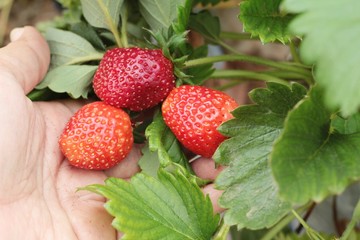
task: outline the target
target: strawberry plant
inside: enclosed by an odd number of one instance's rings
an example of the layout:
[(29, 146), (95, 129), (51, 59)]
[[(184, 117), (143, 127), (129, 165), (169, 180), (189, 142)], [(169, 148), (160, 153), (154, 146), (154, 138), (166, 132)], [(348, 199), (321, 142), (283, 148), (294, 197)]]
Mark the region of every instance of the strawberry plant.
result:
[[(49, 100), (59, 98), (89, 99), (118, 110), (129, 118), (124, 135), (128, 144), (99, 143), (98, 151), (121, 152), (121, 156), (112, 157), (121, 160), (134, 142), (143, 144), (142, 157), (139, 162), (141, 170), (128, 181), (111, 177), (102, 185), (78, 186), (108, 198), (104, 207), (114, 217), (113, 226), (124, 234), (124, 239), (225, 239), (231, 233), (233, 239), (343, 239), (357, 239), (356, 226), (360, 219), (359, 193), (353, 193), (350, 197), (355, 200), (347, 217), (345, 228), (326, 232), (306, 222), (316, 206), (341, 196), (360, 179), (360, 114), (358, 55), (359, 15), (360, 3), (356, 0), (337, 1), (333, 0), (244, 0), (234, 7), (239, 11), (232, 21), (243, 26), (244, 32), (224, 32), (219, 18), (211, 9), (227, 2), (218, 0), (58, 0), (64, 6), (63, 15), (40, 26), (50, 46), (52, 59), (50, 68), (45, 78), (29, 96), (33, 100)], [(289, 57), (283, 61), (245, 54), (226, 41), (240, 42), (250, 40), (264, 45), (278, 44), (289, 48)], [(198, 155), (214, 159), (214, 166), (225, 167), (215, 180), (201, 178), (194, 173), (191, 163)], [(263, 82), (262, 86), (248, 92), (250, 104), (238, 103), (222, 91), (245, 82)], [(224, 209), (222, 214), (215, 213), (209, 196), (203, 194), (202, 188), (211, 183), (222, 194), (216, 202)], [(77, 162), (71, 149), (86, 152), (76, 146), (75, 135), (71, 133), (59, 142), (71, 162)], [(233, 68), (218, 68), (216, 63), (244, 62), (256, 65), (260, 70)], [(119, 121), (115, 111), (106, 116), (105, 109), (97, 118), (110, 117), (115, 125), (120, 121), (119, 132), (124, 131), (123, 116)], [(229, 80), (218, 89), (209, 83), (217, 79)], [(335, 213), (342, 203), (338, 202), (332, 206), (335, 225), (340, 223)], [(198, 34), (202, 40), (199, 45), (191, 41), (192, 32)], [(208, 54), (213, 46), (220, 50), (219, 54)], [(92, 137), (85, 136), (86, 140), (97, 142)], [(81, 123), (73, 123), (79, 128), (85, 128)], [(294, 223), (299, 223), (297, 230), (292, 227)], [(302, 228), (306, 234), (298, 234)]]

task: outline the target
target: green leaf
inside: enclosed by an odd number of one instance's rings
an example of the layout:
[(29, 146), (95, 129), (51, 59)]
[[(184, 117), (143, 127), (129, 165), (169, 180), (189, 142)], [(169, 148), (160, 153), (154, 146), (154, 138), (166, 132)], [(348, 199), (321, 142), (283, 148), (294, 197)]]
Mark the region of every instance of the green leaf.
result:
[(269, 166), (269, 156), (272, 150), (272, 145), (281, 133), (284, 121), (289, 110), (291, 110), (297, 102), (303, 98), (306, 92), (305, 88), (301, 84), (293, 83), (290, 87), (276, 83), (267, 83), (267, 89), (261, 88), (253, 90), (249, 95), (255, 104), (240, 107), (233, 111), (234, 118), (220, 126), (219, 131), (231, 138), (222, 143), (215, 153), (214, 158), (216, 162), (224, 165), (228, 165), (215, 181), (217, 188), (225, 190), (219, 200), (219, 204), (224, 208), (228, 208), (224, 217), (226, 225), (236, 225), (240, 228), (259, 229), (271, 226), (280, 220), (290, 209), (291, 205), (278, 197), (278, 191)]
[(294, 16), (280, 11), (279, 6), (282, 0), (245, 0), (240, 5), (240, 13), (239, 18), (243, 25), (244, 31), (251, 33), (252, 36), (258, 36), (263, 43), (273, 42), (277, 40), (283, 43), (290, 41), (292, 36), (287, 29), (289, 23)]
[[(331, 125), (331, 117), (333, 113), (327, 110), (323, 104), (323, 91), (318, 87), (314, 87), (306, 98), (292, 111), (288, 115), (283, 132), (274, 146), (273, 152), (271, 156), (271, 165), (275, 179), (278, 184), (281, 197), (294, 203), (303, 204), (311, 200), (319, 202), (331, 194), (336, 194), (340, 193), (353, 181), (360, 178), (360, 131), (349, 134), (343, 134), (338, 131), (333, 131)], [(346, 133), (345, 129), (339, 129)], [(358, 121), (355, 125), (360, 124)]]
[(142, 149), (142, 157), (140, 158), (138, 163), (143, 173), (147, 174), (155, 178), (157, 177), (157, 173), (160, 166), (160, 162), (159, 160), (158, 153), (153, 151), (150, 151), (148, 144), (146, 144)]
[(124, 233), (123, 239), (145, 239), (149, 240), (168, 239), (187, 239), (206, 240), (210, 239), (217, 227), (219, 222), (219, 215), (214, 215), (212, 205), (209, 197), (205, 197), (199, 187), (179, 172), (170, 173), (160, 169), (157, 179), (142, 173), (135, 175), (130, 182), (121, 179), (111, 178), (107, 179), (104, 186), (100, 185), (92, 185), (85, 188), (86, 189), (100, 194), (109, 199), (105, 206), (106, 210), (115, 217), (113, 225), (116, 229)]
[(93, 60), (98, 60), (102, 58), (103, 54), (97, 51), (87, 40), (76, 34), (69, 31), (60, 30), (58, 29), (50, 28), (46, 33), (46, 39), (49, 45), (51, 53), (51, 63), (52, 67), (63, 65), (67, 65), (72, 64), (81, 63)]
[(342, 134), (350, 134), (358, 132), (360, 132), (360, 113), (357, 113), (348, 117), (337, 116), (332, 120), (331, 124), (333, 128), (337, 131)]
[(167, 126), (164, 121), (162, 116), (160, 112), (158, 112), (153, 121), (147, 128), (145, 134), (148, 139), (149, 143), (149, 147), (150, 151), (158, 151), (159, 160), (162, 166), (166, 166), (172, 162), (179, 164), (187, 169), (191, 174), (192, 172), (191, 166), (189, 164), (188, 160), (182, 151), (181, 146), (175, 136)]
[(213, 15), (208, 11), (202, 11), (202, 12), (195, 14), (191, 15), (190, 17), (189, 24), (189, 28), (201, 34), (208, 42), (212, 43), (216, 43), (219, 41), (221, 29), (219, 17)]
[(63, 66), (60, 66), (49, 71), (42, 82), (35, 88), (42, 89), (48, 87), (53, 91), (59, 93), (67, 93), (73, 98), (78, 98), (80, 97), (87, 98), (88, 93), (91, 89), (91, 85), (93, 76), (98, 66), (82, 65), (67, 65)]
[(192, 11), (192, 5), (193, 1), (191, 0), (185, 0), (185, 1), (184, 5), (178, 6), (178, 15), (177, 19), (173, 24), (173, 28), (176, 33), (182, 33), (186, 31), (189, 22), (189, 18)]
[(177, 20), (178, 8), (185, 5), (186, 0), (170, 0), (172, 1), (166, 0), (139, 0), (139, 8), (142, 15), (154, 33), (161, 32), (166, 30)]
[(109, 0), (81, 0), (83, 12), (85, 18), (89, 23), (91, 25), (98, 28), (104, 28), (112, 31), (112, 23), (116, 26), (119, 24), (121, 7), (123, 4), (124, 0), (115, 0), (117, 1)]
[(303, 41), (300, 47), (300, 54), (303, 61), (310, 65), (315, 64), (315, 79), (325, 91), (324, 99), (327, 107), (334, 108), (339, 108), (344, 115), (350, 115), (356, 112), (360, 106), (360, 99), (358, 95), (360, 88), (360, 69), (357, 65), (360, 61), (360, 57), (357, 51), (360, 47), (360, 42), (356, 40), (360, 38), (360, 15), (357, 10), (360, 9), (360, 1), (356, 0), (345, 0), (341, 1), (331, 0), (305, 0), (301, 1), (295, 0), (285, 0), (282, 6), (286, 11), (299, 14), (290, 25), (290, 30), (294, 33), (302, 37)]
[(84, 22), (78, 22), (80, 23), (73, 24), (70, 29), (71, 31), (87, 40), (88, 41), (95, 47), (104, 51), (107, 49), (99, 36), (92, 26)]

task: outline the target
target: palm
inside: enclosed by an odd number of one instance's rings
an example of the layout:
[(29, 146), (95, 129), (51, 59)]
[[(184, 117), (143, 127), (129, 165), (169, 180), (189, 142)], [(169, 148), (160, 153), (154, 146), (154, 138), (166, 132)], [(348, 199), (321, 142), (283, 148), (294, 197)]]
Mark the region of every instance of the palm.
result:
[[(20, 68), (25, 63), (9, 55), (16, 54), (17, 47), (1, 53), (5, 58), (0, 58), (0, 69), (4, 70), (0, 82), (0, 116), (2, 123), (0, 127), (0, 227), (1, 239), (116, 239), (116, 233), (110, 224), (112, 219), (103, 208), (104, 199), (94, 194), (84, 191), (76, 192), (76, 188), (94, 183), (101, 183), (106, 177), (104, 172), (90, 172), (70, 167), (59, 150), (57, 140), (66, 122), (78, 107), (74, 102), (45, 102), (33, 103), (24, 95), (42, 77), (35, 73), (38, 69), (33, 70), (27, 75), (20, 71), (25, 70)], [(33, 68), (42, 67), (38, 56), (34, 56), (30, 60), (34, 60)], [(19, 64), (19, 72), (12, 66)]]
[[(31, 103), (25, 98), (17, 97), (17, 102), (11, 106), (1, 106), (5, 108), (18, 109), (15, 115), (8, 118), (10, 127), (1, 130), (8, 138), (0, 146), (6, 146), (7, 151), (2, 151), (12, 155), (0, 159), (2, 161), (11, 159), (11, 171), (5, 171), (0, 174), (7, 181), (2, 181), (1, 192), (7, 193), (0, 200), (7, 205), (9, 213), (14, 219), (22, 216), (23, 222), (13, 219), (18, 224), (23, 224), (22, 229), (27, 229), (17, 239), (31, 236), (35, 239), (103, 239), (115, 238), (115, 232), (110, 226), (111, 218), (103, 209), (104, 200), (98, 196), (84, 191), (76, 192), (77, 187), (84, 186), (88, 184), (102, 182), (107, 176), (102, 172), (90, 172), (72, 168), (64, 161), (57, 144), (57, 139), (68, 118), (71, 116), (72, 112), (68, 105), (60, 103)], [(5, 203), (14, 203), (9, 206)], [(0, 171), (5, 170), (3, 167)]]

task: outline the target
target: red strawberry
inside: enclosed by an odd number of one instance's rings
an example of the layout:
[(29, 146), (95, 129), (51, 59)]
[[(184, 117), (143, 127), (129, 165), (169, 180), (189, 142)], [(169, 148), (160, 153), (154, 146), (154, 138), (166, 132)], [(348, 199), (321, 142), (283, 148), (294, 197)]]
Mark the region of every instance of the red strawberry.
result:
[(60, 149), (69, 160), (70, 164), (80, 168), (89, 169), (102, 170), (107, 169), (115, 165), (125, 158), (132, 148), (133, 140), (132, 129), (130, 119), (127, 113), (120, 109), (113, 107), (102, 102), (93, 102), (82, 107), (68, 122), (59, 140)]
[(167, 125), (172, 131), (180, 142), (188, 149), (194, 153), (206, 157), (211, 157), (217, 148), (226, 138), (217, 131), (219, 125), (233, 117), (230, 112), (238, 106), (234, 99), (222, 92), (208, 88), (199, 86), (194, 86), (184, 85), (172, 90), (162, 105), (162, 112), (164, 120)]
[(175, 78), (173, 72), (173, 67), (172, 62), (163, 55), (161, 50), (157, 49), (143, 49), (135, 47), (133, 48), (115, 48), (107, 51), (100, 63), (93, 80), (93, 87), (97, 96), (105, 102), (113, 106), (120, 108), (126, 108), (135, 111), (140, 111), (154, 106), (163, 101), (175, 85)]

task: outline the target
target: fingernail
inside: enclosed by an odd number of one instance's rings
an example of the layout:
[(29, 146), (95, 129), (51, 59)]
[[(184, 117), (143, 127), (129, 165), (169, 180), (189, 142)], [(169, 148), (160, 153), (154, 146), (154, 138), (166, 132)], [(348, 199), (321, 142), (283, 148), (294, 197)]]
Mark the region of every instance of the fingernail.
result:
[(24, 28), (15, 28), (11, 31), (10, 36), (11, 43), (12, 42), (18, 40), (20, 38), (24, 31)]

